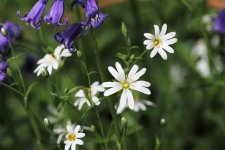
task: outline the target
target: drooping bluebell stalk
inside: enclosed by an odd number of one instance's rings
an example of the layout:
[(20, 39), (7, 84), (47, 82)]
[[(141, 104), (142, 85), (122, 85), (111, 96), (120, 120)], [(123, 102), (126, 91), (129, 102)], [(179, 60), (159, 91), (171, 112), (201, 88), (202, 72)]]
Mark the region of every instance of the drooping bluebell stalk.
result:
[(71, 4), (70, 5), (70, 6), (72, 9), (74, 5), (79, 4), (84, 8), (85, 6), (85, 1), (83, 0), (72, 0)]
[(27, 23), (28, 24), (32, 24), (30, 25), (36, 29), (39, 29), (41, 24), (41, 17), (46, 7), (46, 5), (48, 1), (49, 0), (39, 0), (32, 8), (29, 13), (27, 13), (22, 17), (20, 16), (20, 11), (17, 12), (17, 15), (22, 18), (21, 19), (21, 20)]
[(4, 81), (5, 80), (7, 76), (6, 71), (7, 73), (7, 62), (2, 60), (1, 62), (0, 60), (0, 82)]
[(60, 23), (61, 20), (63, 16), (64, 12), (64, 0), (54, 0), (49, 12), (48, 15), (45, 16), (44, 19), (45, 22), (50, 23), (54, 25), (66, 25), (68, 24), (68, 18), (66, 18), (63, 24)]
[(99, 8), (95, 0), (87, 0), (85, 5), (86, 11), (86, 21), (82, 23), (83, 25), (88, 27), (88, 29), (91, 25), (94, 28), (96, 28), (100, 26), (108, 16), (109, 15), (102, 14), (99, 10)]
[(66, 48), (70, 50), (70, 52), (75, 52), (76, 50), (77, 49), (73, 47), (73, 45), (74, 41), (80, 37), (82, 35), (83, 31), (83, 30), (80, 24), (75, 23), (73, 24), (66, 29), (63, 33), (56, 33), (55, 37), (56, 41), (57, 41), (61, 44), (64, 44)]
[[(7, 22), (1, 25), (0, 26), (0, 30), (5, 32), (6, 33), (1, 32), (0, 35), (0, 52), (1, 54), (5, 54), (10, 42), (12, 43), (16, 38), (20, 36), (22, 30), (21, 26), (20, 26), (9, 21), (7, 21)], [(4, 34), (6, 35), (3, 35)]]
[(220, 33), (225, 34), (225, 9), (221, 10), (223, 11), (220, 11), (218, 15), (215, 19), (213, 25), (213, 30), (216, 32)]

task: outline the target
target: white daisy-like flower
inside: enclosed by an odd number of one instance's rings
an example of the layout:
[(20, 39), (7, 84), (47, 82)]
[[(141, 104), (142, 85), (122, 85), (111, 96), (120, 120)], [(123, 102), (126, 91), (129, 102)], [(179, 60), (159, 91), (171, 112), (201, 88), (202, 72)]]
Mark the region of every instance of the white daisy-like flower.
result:
[(37, 73), (37, 77), (38, 76), (43, 73), (47, 71), (49, 75), (51, 75), (53, 70), (57, 70), (59, 66), (59, 62), (60, 62), (62, 57), (70, 57), (72, 55), (68, 49), (67, 48), (66, 50), (64, 45), (60, 45), (55, 49), (53, 54), (47, 54), (41, 59), (36, 63), (39, 65), (35, 70), (34, 73)]
[(165, 61), (167, 59), (167, 55), (165, 51), (169, 52), (170, 53), (174, 53), (174, 49), (169, 45), (171, 45), (177, 42), (177, 39), (173, 37), (176, 35), (176, 32), (171, 32), (166, 34), (167, 28), (167, 24), (163, 24), (161, 31), (161, 33), (159, 27), (160, 26), (154, 25), (155, 33), (155, 35), (148, 33), (144, 33), (144, 36), (148, 39), (144, 41), (144, 45), (146, 45), (146, 49), (151, 50), (149, 49), (153, 49), (150, 55), (151, 58), (155, 56), (158, 52)]
[(120, 91), (121, 90), (122, 90), (122, 94), (120, 98), (120, 102), (118, 108), (119, 109), (123, 108), (126, 104), (128, 101), (128, 105), (130, 109), (134, 109), (134, 100), (132, 92), (132, 90), (135, 90), (143, 93), (149, 95), (150, 95), (151, 91), (147, 88), (150, 87), (150, 83), (146, 81), (138, 81), (139, 78), (146, 72), (146, 68), (144, 68), (139, 71), (138, 72), (139, 67), (136, 65), (133, 66), (129, 72), (128, 75), (125, 75), (124, 71), (120, 64), (117, 62), (115, 63), (116, 69), (112, 68), (114, 67), (109, 66), (108, 69), (111, 74), (117, 81), (111, 82), (105, 82), (101, 85), (106, 88), (110, 88), (104, 92), (104, 96), (108, 96)]
[[(147, 106), (154, 106), (156, 105), (152, 102), (147, 100), (143, 100), (135, 99), (134, 103), (134, 107), (133, 111), (136, 112), (141, 111), (145, 111), (147, 108)], [(116, 112), (117, 114), (121, 114), (127, 107), (128, 109), (128, 105), (124, 105), (124, 107), (118, 107)]]
[[(95, 82), (89, 87), (91, 88), (87, 88), (88, 92), (88, 95), (91, 99), (95, 105), (100, 105), (100, 102), (98, 97), (97, 96), (98, 93), (100, 92), (104, 92), (105, 90), (105, 89), (101, 84), (100, 86), (99, 82)], [(91, 105), (88, 99), (85, 95), (84, 91), (83, 90), (79, 90), (75, 95), (75, 96), (77, 99), (74, 104), (74, 106), (78, 106), (78, 110), (81, 110), (84, 104), (86, 103), (88, 106), (89, 108)]]
[(71, 150), (75, 150), (76, 149), (76, 145), (82, 145), (85, 143), (79, 138), (83, 138), (85, 135), (85, 133), (79, 133), (81, 127), (82, 126), (78, 125), (75, 127), (72, 125), (68, 125), (67, 128), (67, 132), (68, 132), (66, 136), (66, 140), (64, 141), (65, 145), (65, 150), (69, 150), (70, 146), (71, 148)]

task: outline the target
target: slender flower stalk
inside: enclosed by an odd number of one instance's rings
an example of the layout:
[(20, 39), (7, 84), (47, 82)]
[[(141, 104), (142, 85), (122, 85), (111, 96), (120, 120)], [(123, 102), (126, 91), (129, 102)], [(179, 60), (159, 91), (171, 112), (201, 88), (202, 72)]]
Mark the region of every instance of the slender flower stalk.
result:
[(144, 36), (148, 39), (144, 41), (144, 45), (146, 45), (146, 49), (151, 50), (149, 49), (153, 49), (150, 55), (151, 58), (153, 58), (158, 52), (165, 61), (167, 59), (167, 55), (165, 51), (165, 50), (170, 53), (174, 53), (174, 49), (169, 45), (171, 45), (177, 42), (177, 39), (173, 37), (177, 34), (175, 32), (171, 32), (167, 34), (166, 33), (167, 29), (167, 25), (165, 23), (162, 27), (161, 33), (159, 27), (160, 26), (154, 25), (155, 31), (155, 35), (153, 35), (149, 33), (144, 33)]
[(124, 71), (121, 65), (117, 62), (116, 61), (115, 67), (116, 65), (116, 69), (110, 66), (108, 69), (111, 74), (117, 81), (111, 82), (105, 82), (101, 85), (106, 88), (110, 88), (104, 92), (104, 96), (108, 96), (113, 94), (122, 90), (122, 94), (120, 98), (120, 102), (118, 108), (119, 109), (124, 108), (127, 102), (130, 109), (134, 109), (134, 98), (132, 92), (132, 90), (135, 90), (148, 95), (152, 92), (147, 88), (150, 87), (150, 83), (146, 81), (138, 81), (138, 80), (146, 71), (146, 69), (144, 68), (139, 71), (138, 72), (139, 67), (136, 65), (133, 66), (129, 72), (128, 75), (125, 75)]
[(38, 1), (32, 8), (29, 13), (27, 13), (22, 17), (21, 18), (20, 11), (17, 12), (17, 14), (21, 19), (23, 21), (27, 23), (27, 24), (31, 24), (32, 27), (36, 29), (39, 29), (41, 24), (41, 17), (46, 7), (46, 5), (48, 1), (49, 0), (38, 0)]
[(61, 20), (63, 16), (64, 12), (64, 0), (54, 0), (49, 12), (48, 15), (47, 15), (44, 17), (44, 21), (50, 24), (61, 26), (60, 25), (67, 25), (68, 23), (68, 18), (66, 18), (63, 24), (60, 23)]

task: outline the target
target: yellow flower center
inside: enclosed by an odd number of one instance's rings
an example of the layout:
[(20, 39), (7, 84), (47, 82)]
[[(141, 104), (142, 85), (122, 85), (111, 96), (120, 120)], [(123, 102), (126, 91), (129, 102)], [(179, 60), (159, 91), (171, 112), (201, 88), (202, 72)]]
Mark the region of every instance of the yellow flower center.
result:
[(76, 135), (73, 133), (71, 133), (70, 135), (69, 133), (68, 140), (73, 142), (74, 141), (76, 140)]
[(126, 82), (122, 83), (123, 90), (124, 89), (128, 89), (129, 87), (129, 83)]
[(160, 37), (155, 37), (155, 39), (153, 41), (154, 46), (159, 48), (160, 47), (162, 43), (162, 39), (158, 38)]

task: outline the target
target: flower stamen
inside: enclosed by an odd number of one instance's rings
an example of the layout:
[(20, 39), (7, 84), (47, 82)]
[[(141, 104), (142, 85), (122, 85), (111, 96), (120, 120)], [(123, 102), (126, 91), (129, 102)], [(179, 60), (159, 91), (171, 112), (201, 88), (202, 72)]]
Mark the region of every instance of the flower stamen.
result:
[(70, 135), (69, 133), (68, 140), (73, 142), (74, 141), (75, 141), (77, 137), (76, 136), (74, 133), (71, 133)]
[(155, 39), (153, 41), (154, 46), (158, 48), (160, 47), (162, 43), (162, 39), (158, 37), (155, 37)]
[(128, 84), (130, 83), (125, 82), (123, 83), (122, 84), (123, 89), (128, 89), (130, 85)]

